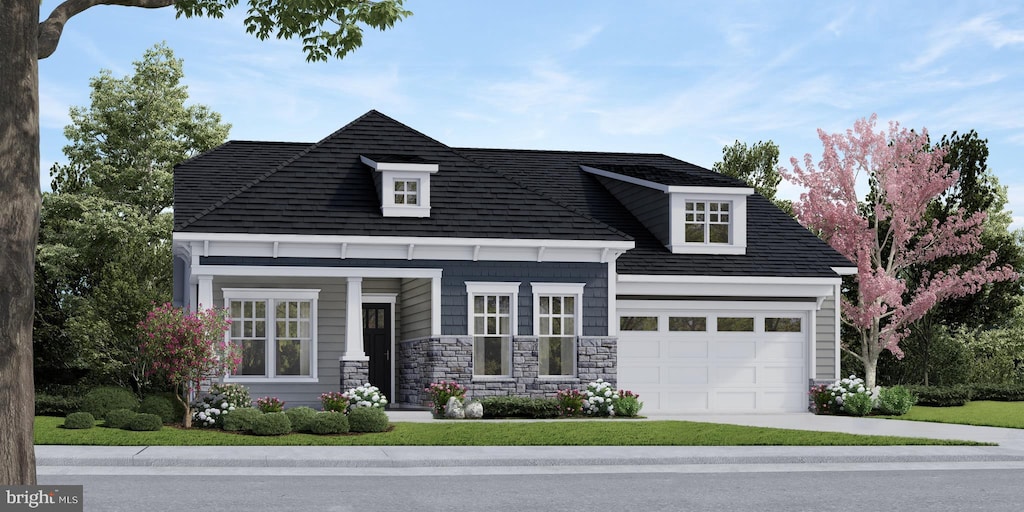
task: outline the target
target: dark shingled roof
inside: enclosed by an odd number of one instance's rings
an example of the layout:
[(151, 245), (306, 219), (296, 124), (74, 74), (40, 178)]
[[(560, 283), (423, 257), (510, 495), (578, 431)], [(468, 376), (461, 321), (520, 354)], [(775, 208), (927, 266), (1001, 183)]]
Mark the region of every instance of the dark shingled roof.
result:
[[(746, 255), (713, 255), (673, 254), (591, 174), (579, 170), (582, 164), (667, 185), (747, 187), (745, 183), (661, 154), (450, 148), (378, 112), (371, 111), (317, 143), (230, 142), (175, 167), (175, 231), (207, 232), (547, 239), (635, 241), (637, 247), (618, 258), (617, 271), (623, 274), (835, 277), (831, 267), (851, 267), (849, 262), (760, 195), (748, 196)], [(382, 217), (372, 170), (360, 162), (360, 154), (381, 163), (438, 163), (440, 171), (431, 177), (431, 214), (429, 218)]]

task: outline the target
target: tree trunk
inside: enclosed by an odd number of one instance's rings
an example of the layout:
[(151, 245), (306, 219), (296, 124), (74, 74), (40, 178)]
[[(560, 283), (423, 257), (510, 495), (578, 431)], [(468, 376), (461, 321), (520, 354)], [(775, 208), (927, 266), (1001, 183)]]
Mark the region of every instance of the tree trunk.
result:
[(182, 396), (183, 391), (181, 386), (175, 386), (175, 394), (177, 401), (184, 407), (183, 428), (188, 429), (192, 428), (192, 413), (190, 407), (190, 400), (184, 400)]
[(36, 476), (33, 440), (34, 396), (32, 346), (32, 327), (34, 312), (34, 261), (40, 209), (38, 81), (37, 44), (40, 0), (4, 0), (0, 6), (0, 485), (36, 485)]
[(864, 361), (865, 377), (865, 387), (869, 390), (873, 390), (875, 386), (876, 379), (877, 361), (877, 357), (869, 361)]

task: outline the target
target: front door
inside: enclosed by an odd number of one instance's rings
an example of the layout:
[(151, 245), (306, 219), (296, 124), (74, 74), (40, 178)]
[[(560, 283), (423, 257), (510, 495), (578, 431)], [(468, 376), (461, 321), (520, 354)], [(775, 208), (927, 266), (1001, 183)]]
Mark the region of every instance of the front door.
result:
[(364, 303), (362, 312), (363, 324), (364, 348), (369, 358), (369, 382), (380, 389), (391, 403), (394, 399), (391, 392), (391, 349), (391, 335), (392, 331), (391, 320), (391, 305), (382, 303)]

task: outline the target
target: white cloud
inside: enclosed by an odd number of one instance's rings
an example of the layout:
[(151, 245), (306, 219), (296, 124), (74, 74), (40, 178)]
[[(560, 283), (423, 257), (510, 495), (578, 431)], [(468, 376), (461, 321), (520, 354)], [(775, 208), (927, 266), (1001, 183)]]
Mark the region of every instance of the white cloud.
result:
[(998, 21), (999, 15), (995, 13), (984, 13), (953, 27), (933, 32), (930, 37), (931, 43), (913, 62), (903, 65), (905, 69), (913, 71), (920, 70), (942, 58), (953, 49), (975, 42), (984, 42), (996, 49), (1011, 45), (1024, 44), (1024, 30), (1015, 30), (1006, 28)]
[(579, 50), (589, 45), (604, 29), (604, 25), (595, 25), (583, 31), (572, 35), (569, 40), (568, 45), (568, 49), (571, 51)]
[(519, 114), (527, 113), (552, 118), (563, 118), (571, 112), (585, 107), (592, 102), (592, 94), (596, 88), (594, 84), (562, 70), (556, 65), (549, 62), (538, 62), (529, 67), (529, 75), (520, 79), (501, 81), (484, 86), (478, 93), (481, 98), (502, 110)]
[(51, 128), (61, 130), (71, 122), (69, 114), (70, 104), (65, 98), (63, 91), (50, 87), (47, 83), (43, 83), (40, 88), (39, 93), (39, 106), (40, 124), (42, 128)]

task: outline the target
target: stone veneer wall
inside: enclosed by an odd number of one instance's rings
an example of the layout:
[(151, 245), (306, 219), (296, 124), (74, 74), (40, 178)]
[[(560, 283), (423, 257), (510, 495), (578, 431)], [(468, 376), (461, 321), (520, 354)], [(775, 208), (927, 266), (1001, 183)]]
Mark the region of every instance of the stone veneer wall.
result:
[(397, 403), (416, 406), (430, 406), (429, 397), (423, 390), (431, 383), (443, 381), (454, 381), (467, 387), (469, 397), (502, 396), (522, 396), (553, 397), (559, 389), (579, 388), (599, 378), (616, 385), (617, 337), (579, 337), (577, 350), (577, 377), (539, 377), (538, 338), (521, 336), (513, 338), (512, 377), (473, 378), (472, 336), (443, 336), (403, 341), (398, 344)]
[(354, 388), (366, 383), (369, 381), (369, 364), (368, 360), (364, 360), (360, 361), (356, 360), (351, 361), (347, 360), (340, 361), (341, 369), (341, 391), (345, 392), (352, 388)]

